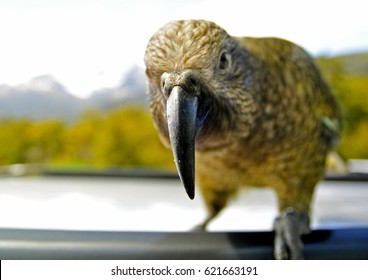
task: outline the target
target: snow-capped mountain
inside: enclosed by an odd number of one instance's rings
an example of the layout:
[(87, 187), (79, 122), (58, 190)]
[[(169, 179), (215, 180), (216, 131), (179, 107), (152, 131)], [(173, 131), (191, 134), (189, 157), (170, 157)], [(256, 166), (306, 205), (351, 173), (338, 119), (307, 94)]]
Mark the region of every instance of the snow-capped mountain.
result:
[(119, 106), (124, 103), (125, 104), (132, 104), (145, 105), (147, 104), (146, 87), (146, 78), (143, 69), (137, 66), (132, 66), (126, 73), (116, 87), (108, 88), (104, 88), (99, 90), (92, 93), (88, 100), (89, 105), (95, 107), (108, 109), (109, 108)]
[(134, 66), (124, 75), (121, 81), (116, 87), (101, 89), (92, 93), (90, 97), (86, 99), (81, 99), (71, 94), (63, 85), (50, 75), (45, 75), (36, 77), (25, 83), (16, 86), (0, 85), (0, 118), (11, 117), (21, 117), (35, 119), (51, 118), (56, 119), (61, 119), (67, 121), (73, 121), (87, 108), (92, 107), (100, 109), (107, 109), (124, 105), (125, 104), (133, 104), (146, 105), (146, 80), (144, 72), (141, 68)]
[(17, 86), (18, 90), (23, 91), (29, 91), (43, 93), (41, 92), (48, 93), (59, 94), (70, 95), (70, 94), (65, 88), (62, 84), (57, 81), (50, 75), (41, 75), (43, 76), (38, 76), (33, 78), (28, 82)]

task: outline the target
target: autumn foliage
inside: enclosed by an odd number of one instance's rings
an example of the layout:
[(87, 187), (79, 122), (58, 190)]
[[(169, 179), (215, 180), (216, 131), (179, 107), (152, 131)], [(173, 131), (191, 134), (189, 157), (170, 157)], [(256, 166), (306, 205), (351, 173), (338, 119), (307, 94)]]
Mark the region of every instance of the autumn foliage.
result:
[(90, 110), (86, 112), (74, 124), (66, 124), (61, 121), (53, 120), (38, 121), (5, 119), (0, 121), (0, 141), (4, 144), (0, 148), (0, 165), (19, 163), (45, 163), (62, 166), (79, 168), (92, 167), (113, 167), (122, 166), (156, 168), (174, 168), (172, 156), (169, 150), (165, 149), (159, 141), (147, 109), (143, 107), (123, 107), (106, 113)]

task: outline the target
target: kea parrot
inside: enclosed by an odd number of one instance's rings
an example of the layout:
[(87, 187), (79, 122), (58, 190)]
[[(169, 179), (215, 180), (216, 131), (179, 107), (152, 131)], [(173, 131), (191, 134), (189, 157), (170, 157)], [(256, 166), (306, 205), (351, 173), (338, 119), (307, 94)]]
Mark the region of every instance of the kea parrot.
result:
[(286, 40), (275, 38), (235, 37), (213, 22), (205, 20), (180, 20), (167, 23), (149, 39), (144, 58), (148, 83), (148, 94), (150, 110), (160, 138), (165, 145), (172, 150), (178, 174), (189, 197), (194, 199), (195, 185), (199, 187), (208, 212), (208, 217), (198, 228), (204, 229), (211, 220), (224, 208), (240, 187), (253, 187), (264, 186), (272, 188), (277, 196), (279, 214), (274, 222), (274, 258), (279, 259), (304, 259), (302, 236), (310, 232), (310, 209), (315, 187), (324, 175), (326, 157), (338, 142), (341, 131), (341, 115), (338, 103), (310, 55), (299, 46)]

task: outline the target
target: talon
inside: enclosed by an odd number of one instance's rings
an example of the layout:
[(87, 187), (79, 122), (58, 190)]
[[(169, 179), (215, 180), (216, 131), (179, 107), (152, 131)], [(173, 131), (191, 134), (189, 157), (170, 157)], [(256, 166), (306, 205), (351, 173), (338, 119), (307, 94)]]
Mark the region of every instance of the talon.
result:
[(304, 249), (303, 243), (301, 239), (301, 236), (309, 231), (309, 220), (308, 215), (301, 215), (298, 211), (293, 208), (287, 208), (275, 221), (274, 225), (275, 233), (275, 244), (274, 253), (275, 259), (294, 259), (292, 260), (304, 259), (303, 249)]

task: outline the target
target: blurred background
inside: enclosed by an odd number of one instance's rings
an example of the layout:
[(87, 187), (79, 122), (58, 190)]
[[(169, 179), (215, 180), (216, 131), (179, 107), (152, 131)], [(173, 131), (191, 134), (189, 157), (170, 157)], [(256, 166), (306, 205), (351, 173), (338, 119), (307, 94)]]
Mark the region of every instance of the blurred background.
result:
[[(160, 27), (170, 20), (198, 18), (214, 21), (236, 36), (271, 36), (284, 38), (302, 46), (314, 57), (323, 74), (340, 101), (344, 117), (344, 132), (338, 151), (344, 159), (368, 159), (368, 24), (364, 0), (334, 1), (309, 0), (305, 1), (281, 0), (277, 1), (193, 0), (180, 1), (162, 0), (139, 0), (135, 1), (119, 0), (29, 0), (0, 0), (0, 173), (5, 174), (37, 173), (39, 166), (46, 167), (50, 170), (93, 171), (126, 168), (175, 171), (172, 154), (160, 144), (147, 109), (146, 86), (143, 58), (146, 45), (151, 35)], [(7, 197), (2, 196), (3, 207), (8, 207), (15, 202)], [(0, 182), (3, 190), (9, 187), (9, 181), (3, 177)], [(84, 200), (74, 198), (76, 207)], [(21, 201), (31, 208), (32, 202)], [(186, 200), (184, 193), (179, 194)]]
[(100, 168), (124, 166), (174, 169), (170, 151), (164, 150), (158, 140), (147, 111), (146, 88), (143, 59), (146, 44), (150, 37), (157, 29), (170, 20), (189, 18), (205, 18), (216, 22), (234, 35), (282, 37), (301, 45), (314, 56), (325, 77), (340, 100), (344, 115), (344, 132), (342, 142), (338, 150), (344, 158), (364, 159), (368, 157), (368, 22), (364, 13), (363, 1), (267, 1), (173, 1), (166, 0), (152, 1), (96, 0), (51, 1), (37, 0), (28, 1), (16, 0), (1, 0), (0, 6), (0, 114), (0, 165), (27, 163), (47, 164), (55, 167), (82, 168)]

